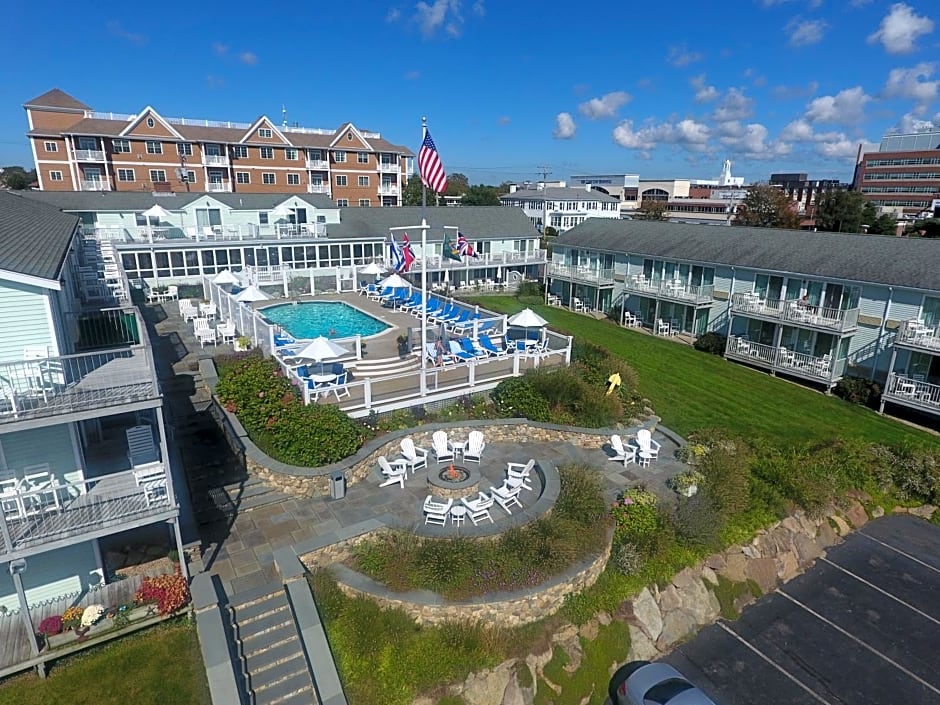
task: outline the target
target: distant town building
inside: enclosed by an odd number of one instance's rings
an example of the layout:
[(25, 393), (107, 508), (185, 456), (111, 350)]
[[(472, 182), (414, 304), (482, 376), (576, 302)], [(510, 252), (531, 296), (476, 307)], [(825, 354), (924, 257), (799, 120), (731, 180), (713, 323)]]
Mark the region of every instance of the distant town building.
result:
[(922, 131), (913, 133), (886, 134), (882, 139), (878, 151), (859, 154), (853, 186), (882, 212), (888, 212), (900, 217), (914, 218), (932, 215), (935, 210), (934, 202), (940, 198), (940, 127), (932, 126)]
[(795, 204), (801, 219), (801, 228), (808, 229), (815, 227), (815, 212), (818, 199), (826, 192), (834, 190), (847, 190), (851, 188), (851, 184), (841, 182), (837, 179), (810, 180), (806, 173), (772, 173), (768, 184), (781, 188)]
[(534, 226), (541, 231), (544, 223), (561, 233), (590, 218), (620, 218), (620, 208), (619, 199), (601, 191), (593, 189), (591, 185), (579, 187), (568, 187), (562, 181), (560, 186), (545, 186), (541, 184), (527, 184), (528, 188), (521, 188), (517, 185), (510, 185), (510, 193), (500, 196), (501, 205), (522, 208)]

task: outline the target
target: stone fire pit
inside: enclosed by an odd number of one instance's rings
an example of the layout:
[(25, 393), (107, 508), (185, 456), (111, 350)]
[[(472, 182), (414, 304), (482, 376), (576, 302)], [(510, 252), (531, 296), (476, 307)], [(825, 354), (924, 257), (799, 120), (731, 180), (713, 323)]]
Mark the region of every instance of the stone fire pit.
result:
[(427, 482), (429, 491), (436, 496), (446, 499), (458, 499), (462, 497), (468, 497), (477, 493), (481, 478), (480, 469), (454, 465), (452, 464), (436, 470), (432, 469), (428, 471)]

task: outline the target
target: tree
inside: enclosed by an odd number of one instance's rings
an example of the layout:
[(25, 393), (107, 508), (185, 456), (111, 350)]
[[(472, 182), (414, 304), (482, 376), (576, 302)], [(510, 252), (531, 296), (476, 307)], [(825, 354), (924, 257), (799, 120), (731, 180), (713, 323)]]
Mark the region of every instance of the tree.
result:
[(896, 235), (897, 229), (897, 219), (888, 212), (877, 217), (872, 221), (868, 233), (878, 235)]
[(791, 201), (783, 191), (768, 185), (756, 185), (749, 187), (747, 195), (742, 204), (738, 207), (733, 221), (735, 225), (789, 229), (798, 229), (800, 220), (794, 209)]
[(498, 195), (504, 195), (510, 193), (510, 188), (513, 182), (507, 181), (502, 181), (496, 188)]
[(557, 229), (551, 226), (547, 226), (544, 230), (544, 234), (546, 238), (550, 238), (557, 237), (558, 233)]
[(416, 174), (407, 180), (403, 193), (402, 202), (404, 206), (420, 206), (422, 199), (422, 186), (420, 177)]
[(461, 206), (500, 206), (499, 198), (495, 187), (480, 184), (481, 185), (470, 186), (461, 200)]
[[(815, 216), (817, 229), (822, 231), (859, 233), (865, 217), (866, 198), (860, 191), (832, 190), (825, 193), (818, 201)], [(870, 210), (867, 215), (872, 215)], [(870, 220), (867, 224), (872, 225)]]
[(905, 234), (913, 237), (940, 238), (940, 219), (930, 218), (930, 219), (914, 221), (913, 225), (908, 225), (905, 231)]
[(449, 196), (465, 195), (470, 188), (469, 180), (463, 173), (454, 173), (447, 176), (448, 184), (445, 194)]
[(668, 203), (665, 201), (661, 201), (649, 199), (644, 199), (634, 214), (637, 219), (663, 221), (667, 219)]
[(23, 190), (28, 188), (37, 181), (37, 176), (35, 170), (27, 170), (20, 166), (8, 166), (0, 169), (0, 182), (9, 189), (18, 190)]

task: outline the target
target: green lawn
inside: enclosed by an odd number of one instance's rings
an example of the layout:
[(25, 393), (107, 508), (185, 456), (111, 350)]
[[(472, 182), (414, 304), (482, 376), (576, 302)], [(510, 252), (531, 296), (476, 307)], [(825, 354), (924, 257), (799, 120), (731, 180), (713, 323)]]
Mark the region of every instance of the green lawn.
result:
[(552, 328), (605, 347), (631, 365), (638, 372), (640, 393), (647, 397), (665, 425), (683, 435), (701, 427), (714, 426), (726, 428), (747, 437), (760, 435), (785, 444), (836, 437), (855, 438), (887, 443), (936, 441), (935, 436), (876, 414), (872, 411), (810, 389), (693, 349), (687, 346), (623, 328), (607, 320), (598, 320), (562, 309), (524, 302), (508, 296), (488, 297), (476, 299), (481, 306), (506, 313), (516, 312), (528, 304), (549, 322)]
[(160, 625), (70, 658), (53, 667), (47, 679), (41, 680), (34, 674), (17, 676), (0, 683), (0, 705), (211, 705), (204, 668), (194, 625), (181, 620)]

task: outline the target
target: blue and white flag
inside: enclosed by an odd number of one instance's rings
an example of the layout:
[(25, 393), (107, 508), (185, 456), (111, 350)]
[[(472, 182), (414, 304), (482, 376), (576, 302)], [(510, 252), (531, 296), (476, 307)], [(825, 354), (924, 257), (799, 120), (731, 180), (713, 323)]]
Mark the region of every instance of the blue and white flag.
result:
[(390, 233), (390, 256), (393, 269), (398, 273), (404, 265), (404, 256), (402, 250), (395, 240), (394, 235)]

